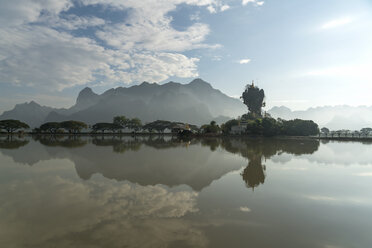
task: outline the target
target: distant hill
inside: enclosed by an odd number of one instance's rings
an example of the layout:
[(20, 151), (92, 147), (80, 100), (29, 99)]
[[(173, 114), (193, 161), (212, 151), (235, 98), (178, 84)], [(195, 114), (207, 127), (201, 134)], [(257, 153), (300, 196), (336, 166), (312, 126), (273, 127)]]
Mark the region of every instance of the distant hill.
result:
[(278, 107), (274, 107), (267, 111), (272, 117), (276, 118), (291, 119), (295, 119), (295, 118), (312, 120), (319, 124), (320, 127), (326, 127), (332, 130), (348, 129), (351, 130), (359, 130), (365, 127), (372, 127), (372, 107), (362, 106), (355, 107), (344, 105), (337, 106), (327, 106), (312, 108), (302, 111), (294, 111), (284, 106)]
[(124, 115), (131, 118), (136, 117), (140, 118), (144, 122), (149, 122), (159, 119), (186, 122), (199, 125), (207, 123), (213, 120), (223, 121), (240, 116), (246, 112), (246, 106), (239, 100), (226, 95), (201, 79), (196, 79), (188, 84), (182, 84), (174, 82), (170, 82), (162, 85), (146, 83), (126, 88), (122, 87), (108, 90), (100, 95), (93, 92), (90, 88), (86, 88), (81, 91), (78, 96), (75, 105), (68, 109), (59, 109), (42, 106), (34, 102), (20, 104), (16, 105), (14, 109), (4, 112), (0, 117), (0, 119), (18, 119), (27, 123), (32, 127), (36, 127), (45, 122), (50, 121), (78, 120), (91, 124), (98, 122), (110, 122), (115, 115)]
[(33, 101), (32, 101), (28, 103), (18, 104), (11, 110), (10, 111), (6, 111), (0, 116), (0, 120), (7, 119), (17, 119), (25, 122), (30, 126), (32, 127), (39, 126), (42, 121), (46, 119), (46, 118), (54, 109), (50, 107), (42, 106)]

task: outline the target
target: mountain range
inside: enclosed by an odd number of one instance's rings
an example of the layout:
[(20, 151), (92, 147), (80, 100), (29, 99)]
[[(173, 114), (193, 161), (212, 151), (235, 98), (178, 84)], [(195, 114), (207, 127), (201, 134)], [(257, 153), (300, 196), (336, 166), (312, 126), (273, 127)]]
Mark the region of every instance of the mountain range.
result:
[(357, 106), (340, 105), (336, 106), (325, 106), (313, 108), (310, 108), (306, 110), (297, 111), (293, 111), (285, 106), (274, 107), (267, 111), (272, 117), (286, 119), (286, 120), (298, 118), (299, 119), (312, 120), (317, 123), (321, 127), (326, 127), (332, 130), (339, 130), (343, 129), (354, 130), (359, 130), (366, 127), (372, 127), (372, 106)]
[(185, 122), (200, 125), (215, 120), (220, 123), (232, 118), (240, 116), (246, 112), (246, 107), (240, 100), (230, 97), (215, 89), (208, 83), (200, 79), (196, 79), (188, 84), (182, 84), (174, 82), (165, 83), (161, 85), (144, 82), (139, 85), (128, 87), (121, 87), (110, 89), (101, 94), (94, 93), (91, 88), (84, 88), (78, 95), (75, 105), (67, 109), (63, 108), (54, 108), (40, 105), (33, 101), (28, 103), (18, 104), (10, 111), (5, 111), (0, 117), (0, 119), (17, 119), (26, 122), (32, 127), (39, 127), (43, 122), (73, 120), (82, 121), (88, 124), (93, 124), (99, 122), (111, 122), (114, 116), (121, 115), (131, 118), (137, 117), (145, 123), (156, 120), (164, 120)]
[[(160, 85), (155, 83), (151, 84), (147, 82), (135, 86), (112, 88), (101, 94), (94, 93), (91, 88), (85, 88), (79, 93), (75, 104), (69, 108), (54, 108), (40, 105), (34, 101), (16, 105), (11, 111), (6, 111), (0, 116), (0, 120), (5, 119), (17, 119), (27, 123), (32, 127), (37, 127), (46, 122), (55, 121), (76, 120), (92, 124), (99, 122), (111, 122), (114, 116), (123, 115), (129, 118), (139, 117), (143, 123), (159, 120), (177, 121), (200, 125), (208, 123), (212, 120), (221, 123), (233, 118), (240, 116), (247, 112), (247, 108), (240, 100), (228, 96), (201, 79), (196, 79), (187, 84), (182, 84), (174, 82), (170, 82)], [(306, 110), (294, 111), (284, 106), (274, 107), (267, 111), (272, 117), (289, 120), (296, 118), (315, 121), (320, 127), (326, 127), (332, 130), (348, 129), (353, 130), (358, 130), (365, 127), (372, 127), (372, 107), (362, 106), (355, 107), (345, 105), (310, 108)]]

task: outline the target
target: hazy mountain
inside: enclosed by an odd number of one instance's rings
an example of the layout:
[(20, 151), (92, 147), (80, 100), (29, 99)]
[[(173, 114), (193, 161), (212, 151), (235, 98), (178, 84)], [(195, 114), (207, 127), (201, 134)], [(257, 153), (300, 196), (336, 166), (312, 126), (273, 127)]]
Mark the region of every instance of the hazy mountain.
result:
[(46, 118), (51, 111), (53, 111), (53, 108), (44, 106), (42, 106), (33, 101), (32, 101), (28, 103), (18, 104), (11, 110), (10, 111), (6, 111), (0, 116), (0, 120), (7, 119), (15, 119), (20, 120), (27, 123), (32, 127), (39, 126), (42, 121)]
[(332, 130), (346, 129), (355, 130), (359, 130), (365, 127), (372, 127), (372, 107), (362, 106), (355, 107), (344, 105), (337, 106), (327, 106), (312, 108), (302, 111), (293, 111), (288, 108), (283, 106), (279, 107), (274, 107), (268, 111), (274, 118), (293, 119), (297, 118), (304, 119), (312, 120), (319, 124), (320, 127), (327, 127)]
[(38, 126), (42, 123), (48, 121), (79, 120), (91, 124), (98, 122), (110, 122), (115, 115), (124, 115), (131, 118), (136, 117), (140, 118), (143, 122), (147, 122), (159, 119), (174, 121), (178, 121), (187, 122), (200, 125), (208, 122), (214, 119), (222, 121), (231, 118), (239, 116), (246, 112), (246, 107), (237, 99), (230, 97), (215, 89), (208, 83), (200, 79), (196, 79), (188, 84), (183, 84), (171, 82), (162, 85), (156, 84), (152, 84), (145, 82), (139, 85), (126, 88), (122, 87), (108, 90), (100, 95), (93, 92), (90, 88), (86, 88), (81, 91), (78, 96), (75, 105), (68, 109), (56, 109), (47, 107), (43, 107), (35, 103), (33, 108), (25, 108), (32, 103), (17, 105), (13, 110), (5, 112), (0, 119), (12, 118), (19, 119), (28, 123), (33, 127)]

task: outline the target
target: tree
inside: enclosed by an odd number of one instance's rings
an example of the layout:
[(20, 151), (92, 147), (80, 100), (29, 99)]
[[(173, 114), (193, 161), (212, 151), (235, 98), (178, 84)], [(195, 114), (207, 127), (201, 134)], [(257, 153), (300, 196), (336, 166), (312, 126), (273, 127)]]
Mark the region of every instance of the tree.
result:
[(26, 129), (31, 128), (27, 124), (18, 120), (9, 119), (7, 120), (1, 120), (0, 123), (0, 129), (4, 129), (5, 130), (10, 134), (11, 134), (15, 131), (19, 130), (20, 129)]
[(165, 129), (171, 129), (175, 124), (169, 121), (159, 120), (151, 122), (143, 126), (143, 129), (148, 130), (150, 132), (152, 132), (152, 130), (156, 130), (157, 132), (164, 133)]
[(113, 123), (117, 125), (123, 127), (121, 128), (126, 128), (128, 124), (129, 120), (129, 119), (124, 116), (115, 116), (113, 119)]
[(97, 123), (92, 126), (93, 131), (101, 131), (103, 133), (107, 130), (114, 132), (122, 128), (122, 126), (114, 123)]
[(60, 123), (61, 127), (68, 131), (69, 133), (73, 133), (75, 134), (81, 131), (81, 129), (87, 128), (89, 126), (83, 122), (78, 121), (74, 121), (70, 120), (71, 121), (65, 121)]
[(56, 122), (49, 122), (42, 124), (39, 129), (41, 131), (46, 131), (52, 134), (55, 134), (60, 127), (61, 129), (61, 127), (60, 123)]
[(221, 125), (221, 129), (224, 134), (226, 134), (230, 133), (232, 125), (233, 126), (239, 125), (239, 121), (235, 119), (231, 119), (233, 120), (230, 120)]
[(372, 132), (372, 128), (363, 128), (359, 131), (364, 134), (368, 134), (368, 133)]
[(202, 129), (204, 133), (218, 133), (220, 131), (220, 127), (218, 125), (217, 126), (215, 121), (211, 121), (209, 125), (204, 125), (200, 128)]
[(265, 97), (264, 90), (254, 86), (254, 85), (253, 81), (251, 85), (247, 85), (245, 90), (243, 93), (241, 98), (242, 98), (245, 105), (247, 105), (249, 113), (248, 114), (249, 119), (253, 119), (257, 118), (262, 117), (262, 107), (266, 106), (264, 101)]
[(264, 136), (274, 136), (280, 134), (281, 130), (281, 126), (279, 122), (274, 119), (269, 117), (266, 117), (262, 119), (262, 132)]
[(296, 119), (295, 120), (283, 121), (283, 134), (293, 136), (304, 136), (315, 135), (319, 134), (319, 129), (317, 124), (310, 120), (306, 120)]
[(134, 118), (128, 121), (128, 128), (133, 129), (135, 133), (139, 130), (141, 129), (142, 125), (141, 120), (137, 118)]
[(328, 128), (324, 127), (322, 129), (321, 127), (321, 132), (326, 134), (330, 133), (330, 130)]

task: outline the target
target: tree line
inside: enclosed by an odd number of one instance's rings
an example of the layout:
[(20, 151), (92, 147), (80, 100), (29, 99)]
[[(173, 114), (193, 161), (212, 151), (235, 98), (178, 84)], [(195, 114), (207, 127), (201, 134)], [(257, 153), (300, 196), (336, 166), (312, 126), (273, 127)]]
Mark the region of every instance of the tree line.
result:
[[(115, 116), (112, 123), (100, 122), (90, 126), (83, 122), (79, 121), (48, 122), (43, 124), (38, 128), (36, 128), (31, 132), (36, 133), (61, 134), (65, 133), (74, 134), (80, 133), (85, 129), (90, 129), (91, 133), (104, 133), (108, 131), (112, 133), (120, 133), (124, 129), (128, 129), (135, 133), (141, 130), (151, 133), (163, 133), (168, 129), (172, 132), (177, 133), (182, 130), (189, 130), (189, 132), (203, 134), (217, 134), (221, 133), (226, 135), (230, 134), (233, 126), (242, 125), (243, 122), (246, 127), (244, 134), (248, 135), (267, 136), (285, 135), (292, 136), (302, 136), (315, 135), (319, 133), (318, 125), (312, 121), (308, 120), (302, 120), (298, 119), (292, 120), (275, 119), (270, 117), (265, 117), (253, 119), (233, 119), (228, 121), (221, 125), (217, 125), (213, 120), (210, 124), (202, 125), (199, 129), (197, 126), (178, 122), (174, 122), (162, 120), (158, 120), (142, 125), (141, 119), (135, 118), (130, 119), (123, 116)], [(2, 120), (0, 123), (0, 130), (5, 130), (8, 134), (12, 134), (17, 131), (30, 128), (27, 124), (18, 120)]]
[[(115, 116), (112, 122), (100, 122), (93, 125), (89, 125), (83, 122), (74, 120), (58, 122), (46, 122), (39, 127), (32, 130), (33, 133), (37, 133), (60, 134), (64, 133), (75, 134), (81, 133), (85, 129), (89, 129), (93, 133), (104, 133), (108, 131), (112, 133), (120, 133), (124, 129), (128, 129), (135, 133), (141, 130), (153, 133), (153, 132), (164, 133), (166, 129), (175, 131), (176, 132), (182, 129), (198, 130), (197, 126), (179, 122), (174, 122), (162, 120), (157, 120), (143, 125), (140, 119), (136, 118), (128, 118), (124, 116)], [(2, 120), (0, 123), (0, 131), (5, 130), (9, 134), (26, 129), (30, 129), (29, 125), (18, 120)]]

